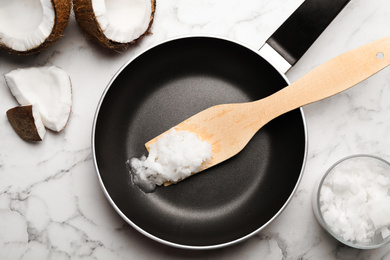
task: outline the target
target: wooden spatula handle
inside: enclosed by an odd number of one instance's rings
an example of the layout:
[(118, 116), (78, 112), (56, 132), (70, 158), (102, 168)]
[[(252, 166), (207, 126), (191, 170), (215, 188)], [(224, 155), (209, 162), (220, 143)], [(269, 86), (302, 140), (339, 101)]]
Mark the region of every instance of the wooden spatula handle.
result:
[(273, 107), (272, 111), (273, 115), (268, 115), (273, 118), (294, 109), (307, 104), (323, 99), (341, 92), (357, 84), (383, 69), (390, 64), (390, 36), (384, 38), (349, 51), (334, 58), (314, 69), (295, 82), (265, 99), (267, 104)]

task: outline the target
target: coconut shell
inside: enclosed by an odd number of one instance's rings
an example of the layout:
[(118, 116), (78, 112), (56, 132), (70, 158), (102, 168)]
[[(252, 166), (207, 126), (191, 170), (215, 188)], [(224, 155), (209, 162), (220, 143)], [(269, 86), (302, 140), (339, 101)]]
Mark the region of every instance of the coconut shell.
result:
[(12, 49), (5, 45), (0, 42), (0, 49), (4, 49), (10, 53), (18, 54), (23, 55), (27, 55), (34, 54), (40, 52), (53, 44), (62, 36), (64, 31), (66, 27), (70, 16), (72, 5), (72, 0), (51, 0), (52, 5), (54, 10), (56, 19), (55, 20), (54, 25), (50, 34), (45, 40), (44, 42), (37, 46), (31, 49), (24, 51), (17, 51)]
[(23, 139), (27, 141), (43, 141), (38, 132), (35, 121), (33, 117), (33, 113), (32, 106), (30, 105), (28, 106), (20, 106), (9, 109), (6, 113), (9, 121), (11, 125), (19, 136)]
[(148, 27), (144, 33), (139, 37), (130, 42), (123, 43), (112, 40), (106, 37), (101, 28), (96, 18), (93, 8), (92, 4), (92, 0), (73, 0), (73, 8), (75, 15), (77, 21), (84, 35), (89, 39), (103, 46), (112, 50), (119, 51), (127, 49), (131, 45), (135, 43), (147, 35), (152, 33), (150, 31), (154, 18), (155, 11), (156, 5), (156, 0), (151, 0), (151, 10), (152, 10)]

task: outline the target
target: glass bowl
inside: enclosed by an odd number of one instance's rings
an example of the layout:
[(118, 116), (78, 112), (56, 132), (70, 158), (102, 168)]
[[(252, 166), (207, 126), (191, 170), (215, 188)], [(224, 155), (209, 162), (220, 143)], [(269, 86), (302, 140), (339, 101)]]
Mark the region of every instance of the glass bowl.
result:
[(370, 155), (359, 154), (347, 157), (340, 160), (330, 167), (315, 187), (312, 200), (314, 213), (320, 225), (337, 240), (350, 247), (361, 249), (372, 249), (380, 247), (390, 242), (390, 164), (381, 158)]

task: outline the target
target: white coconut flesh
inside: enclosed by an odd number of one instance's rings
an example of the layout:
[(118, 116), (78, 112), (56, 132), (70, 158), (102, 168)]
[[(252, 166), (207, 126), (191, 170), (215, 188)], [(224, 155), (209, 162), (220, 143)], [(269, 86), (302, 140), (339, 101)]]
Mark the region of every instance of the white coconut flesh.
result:
[(60, 131), (65, 128), (70, 114), (72, 102), (71, 97), (71, 83), (68, 74), (63, 70), (54, 66), (48, 67), (37, 67), (14, 70), (5, 75), (7, 83), (12, 93), (21, 105), (35, 105), (38, 109), (42, 118), (43, 124), (48, 128), (54, 131)]
[(42, 44), (51, 32), (55, 22), (55, 13), (52, 4), (50, 0), (0, 0), (0, 42), (7, 47), (17, 51), (26, 51)]
[(45, 137), (46, 130), (44, 124), (43, 124), (41, 115), (39, 110), (37, 106), (36, 105), (32, 105), (32, 114), (38, 134), (43, 141), (44, 135)]
[(122, 43), (130, 42), (138, 38), (145, 33), (149, 25), (152, 11), (151, 0), (92, 0), (92, 4), (95, 15), (101, 29), (106, 37), (111, 40)]

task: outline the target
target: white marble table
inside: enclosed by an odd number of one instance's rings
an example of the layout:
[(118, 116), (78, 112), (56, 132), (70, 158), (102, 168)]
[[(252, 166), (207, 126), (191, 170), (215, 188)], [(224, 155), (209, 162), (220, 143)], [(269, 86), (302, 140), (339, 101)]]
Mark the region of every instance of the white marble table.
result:
[[(299, 188), (291, 202), (283, 213), (263, 231), (242, 243), (227, 248), (205, 251), (189, 251), (168, 247), (146, 238), (124, 222), (108, 203), (100, 187), (94, 169), (91, 153), (91, 129), (97, 103), (108, 82), (121, 65), (150, 46), (169, 38), (188, 34), (206, 34), (219, 35), (239, 41), (255, 49), (259, 48), (278, 26), (301, 4), (303, 0), (185, 0), (157, 0), (157, 10), (151, 36), (146, 37), (141, 43), (120, 54), (109, 53), (84, 38), (72, 16), (63, 37), (53, 46), (38, 55), (22, 57), (0, 52), (0, 75), (18, 67), (52, 65), (60, 66), (69, 73), (73, 83), (73, 108), (67, 128), (59, 134), (48, 132), (43, 142), (38, 144), (27, 143), (20, 139), (8, 123), (5, 112), (18, 104), (7, 88), (4, 78), (0, 78), (0, 259), (339, 259), (390, 259), (390, 245), (376, 250), (358, 250), (343, 246), (323, 231), (315, 220), (311, 208), (311, 195), (313, 186), (328, 167), (341, 158), (355, 153), (369, 153), (390, 160), (390, 69), (386, 69), (359, 85), (341, 94), (304, 107), (308, 128), (309, 143), (307, 164)], [(390, 32), (390, 0), (351, 0), (351, 2), (320, 37), (300, 61), (286, 75), (292, 82), (314, 67), (334, 56), (350, 49), (385, 36)]]

